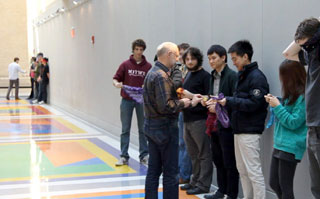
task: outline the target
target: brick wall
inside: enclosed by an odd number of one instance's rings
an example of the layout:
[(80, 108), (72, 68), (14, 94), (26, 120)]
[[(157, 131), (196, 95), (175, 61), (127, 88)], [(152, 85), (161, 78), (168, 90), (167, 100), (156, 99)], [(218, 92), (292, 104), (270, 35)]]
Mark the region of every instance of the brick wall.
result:
[(29, 68), (27, 33), (27, 19), (26, 0), (0, 0), (0, 10), (1, 8), (0, 17), (0, 47), (1, 51), (0, 56), (0, 78), (8, 77), (8, 64), (12, 62), (14, 57), (20, 57), (20, 65), (24, 70)]

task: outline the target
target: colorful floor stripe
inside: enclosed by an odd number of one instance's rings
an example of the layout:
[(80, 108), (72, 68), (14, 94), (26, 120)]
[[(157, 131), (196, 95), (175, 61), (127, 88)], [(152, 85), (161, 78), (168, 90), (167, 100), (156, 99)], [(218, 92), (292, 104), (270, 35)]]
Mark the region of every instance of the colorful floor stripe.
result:
[[(100, 131), (95, 128), (84, 123), (71, 116), (65, 116), (64, 114), (49, 106), (32, 105), (27, 100), (0, 100), (0, 198), (61, 199), (126, 199), (143, 199), (145, 195), (144, 191), (145, 177), (147, 173), (147, 167), (139, 162), (139, 153), (137, 150), (130, 148), (130, 154), (129, 165), (117, 167), (115, 164), (118, 160), (120, 153), (120, 146), (119, 141), (109, 134)], [(199, 199), (195, 196), (189, 196), (183, 191), (179, 191), (179, 199)], [(159, 199), (163, 198), (162, 187), (159, 191)]]
[(43, 107), (41, 106), (7, 106), (5, 107), (0, 107), (0, 116), (17, 116), (34, 115), (51, 115), (52, 113)]
[(0, 100), (0, 105), (26, 105), (30, 104), (30, 102), (26, 100)]
[(34, 135), (43, 136), (52, 135), (75, 134), (82, 134), (87, 132), (68, 121), (60, 117), (56, 118), (30, 118), (24, 119), (16, 118), (10, 119), (0, 120), (0, 137), (7, 137), (15, 135), (20, 136), (27, 136)]
[[(78, 199), (143, 199), (145, 196), (144, 190), (126, 190), (128, 191), (124, 191), (104, 192), (95, 193), (81, 194), (64, 195), (58, 196), (52, 196), (49, 198), (54, 199), (71, 199), (69, 198)], [(179, 198), (182, 199), (199, 199), (197, 196), (187, 195), (185, 191), (180, 191), (179, 194)], [(159, 189), (159, 193), (158, 195), (159, 199), (163, 198), (163, 194), (162, 189)]]

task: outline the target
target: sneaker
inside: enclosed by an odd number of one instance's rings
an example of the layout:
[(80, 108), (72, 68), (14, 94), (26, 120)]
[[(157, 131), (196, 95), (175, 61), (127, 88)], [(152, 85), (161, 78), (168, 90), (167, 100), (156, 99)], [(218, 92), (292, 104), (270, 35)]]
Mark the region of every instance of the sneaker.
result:
[(120, 157), (120, 158), (116, 164), (115, 165), (115, 166), (119, 166), (128, 165), (128, 159), (124, 158), (125, 157)]
[(45, 102), (43, 101), (41, 101), (37, 104), (42, 105), (40, 104), (45, 104)]
[(33, 104), (37, 104), (38, 102), (38, 100), (36, 99), (32, 101)]
[(198, 187), (194, 187), (193, 189), (189, 189), (186, 191), (187, 195), (198, 195), (199, 194), (208, 193), (209, 191), (202, 190), (202, 189)]
[(144, 165), (148, 165), (149, 155), (144, 156), (141, 160), (140, 158), (140, 163)]
[(216, 191), (213, 195), (204, 195), (204, 198), (207, 199), (224, 199), (224, 194), (220, 192)]
[(190, 184), (188, 183), (183, 185), (179, 188), (184, 191), (187, 190), (195, 188)]

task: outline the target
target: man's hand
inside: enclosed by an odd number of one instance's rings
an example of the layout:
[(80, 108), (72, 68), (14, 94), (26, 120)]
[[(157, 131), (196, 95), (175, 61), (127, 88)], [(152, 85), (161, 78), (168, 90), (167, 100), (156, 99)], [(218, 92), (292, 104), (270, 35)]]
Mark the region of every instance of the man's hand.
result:
[(226, 102), (226, 98), (222, 98), (224, 99), (218, 101), (218, 103), (222, 105), (223, 106), (225, 106), (227, 101)]
[(209, 111), (209, 112), (214, 113), (216, 113), (216, 108), (215, 110), (216, 105), (216, 101), (215, 103), (213, 103), (207, 106), (207, 107)]
[(121, 82), (119, 82), (114, 85), (116, 88), (122, 88), (122, 86), (123, 86)]
[(117, 80), (113, 79), (113, 85), (117, 88), (122, 88), (123, 85), (122, 82), (118, 82)]
[(194, 94), (185, 89), (183, 89), (182, 97), (185, 98), (193, 99)]
[(202, 97), (202, 95), (200, 94), (194, 94), (191, 102), (192, 107), (196, 106), (200, 101), (201, 103)]
[(182, 101), (184, 104), (184, 108), (186, 108), (190, 106), (191, 102), (192, 101), (188, 98), (183, 98), (179, 100)]
[(206, 102), (206, 106), (213, 105), (211, 104), (216, 104), (218, 102), (214, 99), (211, 99)]
[(207, 102), (209, 98), (208, 96), (202, 96), (202, 98), (201, 102), (202, 106), (207, 106)]

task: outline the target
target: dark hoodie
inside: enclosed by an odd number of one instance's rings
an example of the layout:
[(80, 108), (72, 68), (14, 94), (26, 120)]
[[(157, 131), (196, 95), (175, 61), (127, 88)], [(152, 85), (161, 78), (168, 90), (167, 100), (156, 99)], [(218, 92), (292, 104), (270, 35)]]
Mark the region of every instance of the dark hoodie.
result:
[(319, 97), (320, 89), (319, 85), (320, 79), (320, 27), (315, 35), (310, 39), (302, 46), (304, 50), (299, 51), (299, 58), (300, 62), (304, 65), (308, 65), (307, 75), (307, 79), (305, 93), (307, 126), (320, 126), (320, 111)]
[[(147, 73), (150, 69), (151, 68), (151, 64), (146, 60), (145, 56), (142, 56), (142, 60), (138, 65), (132, 55), (131, 55), (129, 59), (123, 62), (119, 67), (116, 73), (113, 78), (119, 82), (122, 82), (124, 86), (125, 85), (137, 87), (142, 87), (144, 80), (145, 77)], [(131, 100), (133, 99), (130, 97), (121, 89), (121, 96), (126, 99)]]

